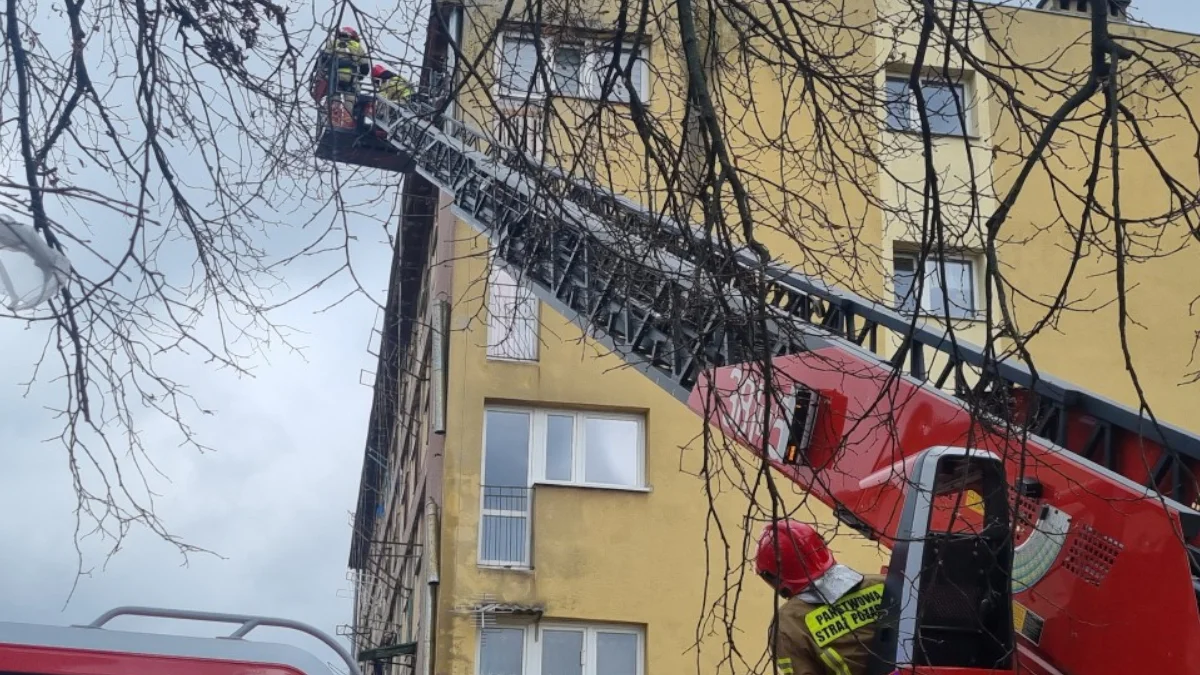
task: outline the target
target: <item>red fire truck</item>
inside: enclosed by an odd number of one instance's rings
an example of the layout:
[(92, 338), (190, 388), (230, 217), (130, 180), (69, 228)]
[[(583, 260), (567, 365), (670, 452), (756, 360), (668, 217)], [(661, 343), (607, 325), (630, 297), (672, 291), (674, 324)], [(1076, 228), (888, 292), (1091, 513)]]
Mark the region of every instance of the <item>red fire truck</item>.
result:
[[(107, 612), (86, 626), (57, 626), (0, 622), (0, 673), (29, 675), (348, 675), (361, 675), (356, 663), (344, 647), (328, 634), (301, 622), (267, 617), (139, 607), (121, 607)], [(112, 619), (123, 616), (147, 617), (233, 624), (239, 625), (230, 635), (218, 639), (116, 630), (105, 627)], [(243, 639), (253, 630), (262, 627), (276, 627), (297, 631), (323, 642), (343, 661), (346, 671), (332, 668), (313, 654), (293, 646)]]
[[(759, 267), (753, 255), (718, 250), (693, 228), (505, 151), (419, 97), (404, 107), (378, 97), (368, 106), (326, 100), (317, 155), (330, 160), (400, 171), (452, 197), (454, 213), (490, 239), (501, 262), (520, 271), (543, 303), (591, 330), (597, 339), (730, 437), (763, 454), (778, 472), (830, 506), (838, 519), (892, 550), (870, 675), (976, 675), (1021, 672), (1036, 675), (1195, 675), (1200, 672), (1200, 518), (1200, 436), (1146, 419), (1137, 412), (1010, 362), (995, 363), (978, 350), (860, 298), (780, 268), (771, 268), (768, 315), (756, 344), (741, 344), (724, 326), (742, 320), (728, 308), (744, 305), (748, 320), (763, 313), (737, 281), (739, 267)], [(0, 623), (0, 674), (61, 675), (327, 675), (328, 667), (303, 651), (241, 639), (259, 625), (295, 628), (323, 640), (359, 675), (354, 659), (329, 637), (301, 623), (257, 617), (129, 608), (114, 610), (86, 627), (61, 628)], [(122, 613), (240, 624), (227, 639), (210, 640), (109, 631), (103, 625)], [(725, 279), (728, 290), (720, 311), (707, 295), (712, 285), (693, 282), (705, 276)], [(881, 357), (875, 340), (885, 330), (905, 337), (893, 356)], [(637, 263), (617, 245), (642, 248)], [(764, 353), (773, 366), (763, 375)]]
[[(697, 227), (674, 220), (507, 147), (447, 115), (436, 87), (401, 106), (378, 97), (370, 108), (373, 119), (345, 123), (326, 110), (316, 155), (328, 160), (407, 173), (417, 199), (429, 193), (452, 197), (451, 211), (487, 238), (499, 262), (524, 280), (543, 303), (584, 327), (589, 335), (731, 437), (764, 456), (776, 470), (831, 507), (837, 519), (891, 549), (884, 619), (870, 673), (1028, 672), (1037, 675), (1197, 675), (1200, 665), (1200, 437), (1030, 368), (1015, 359), (1000, 359), (947, 333), (777, 264), (762, 272), (755, 253), (718, 247)], [(406, 235), (418, 242), (431, 224), (416, 218), (405, 221)], [(898, 341), (890, 355), (881, 354), (888, 334)], [(723, 303), (713, 302), (713, 288), (722, 288)], [(448, 78), (429, 75), (420, 88)]]
[[(904, 511), (893, 534), (896, 539), (885, 597), (885, 617), (881, 622), (874, 672), (910, 675), (979, 675), (1011, 671), (1012, 657), (1007, 510), (1003, 464), (995, 454), (952, 447), (933, 447), (894, 468), (907, 484)], [(348, 672), (338, 675), (362, 675), (353, 657), (332, 637), (304, 623), (266, 617), (124, 606), (110, 611), (86, 626), (67, 627), (0, 622), (0, 675), (333, 675), (338, 672), (306, 651), (287, 645), (245, 640), (245, 636), (258, 627), (282, 627), (305, 633), (327, 644), (344, 662)], [(238, 624), (238, 628), (223, 638), (203, 638), (107, 629), (105, 624), (122, 615)], [(919, 574), (906, 580), (905, 573), (928, 568), (929, 560), (946, 560), (946, 553), (969, 561), (980, 574)], [(980, 495), (977, 517), (955, 527), (957, 508), (965, 493)], [(967, 623), (952, 614), (961, 611), (965, 608), (980, 620)], [(987, 663), (991, 666), (986, 670), (949, 665)]]

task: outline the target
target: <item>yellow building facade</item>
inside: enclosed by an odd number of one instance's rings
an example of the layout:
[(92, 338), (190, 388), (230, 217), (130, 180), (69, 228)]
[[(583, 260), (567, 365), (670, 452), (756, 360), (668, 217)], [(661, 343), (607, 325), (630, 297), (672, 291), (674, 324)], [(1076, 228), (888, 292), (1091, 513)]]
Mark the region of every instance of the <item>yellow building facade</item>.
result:
[[(448, 675), (636, 675), (765, 672), (766, 633), (775, 600), (746, 561), (763, 522), (749, 518), (766, 493), (737, 484), (735, 466), (706, 464), (701, 421), (692, 411), (532, 295), (515, 276), (492, 265), (487, 240), (455, 215), (445, 197), (415, 176), (406, 184), (404, 236), (399, 241), (351, 561), (356, 577), (355, 642), (379, 671)], [(888, 157), (811, 184), (796, 213), (843, 219), (824, 229), (787, 221), (789, 191), (769, 184), (814, 159), (754, 140), (774, 137), (817, 138), (814, 118), (786, 114), (793, 101), (766, 72), (750, 72), (718, 102), (727, 116), (752, 100), (753, 122), (727, 127), (729, 146), (746, 150), (739, 159), (760, 202), (762, 240), (779, 259), (866, 297), (893, 304), (920, 262), (919, 186), (927, 171), (902, 87), (916, 54), (917, 34), (874, 34), (868, 40), (849, 32), (828, 44), (851, 45), (881, 92), (895, 86), (900, 104), (878, 108), (869, 124), (835, 108), (828, 111), (830, 129), (870, 128), (862, 138), (828, 139), (849, 154), (886, 146)], [(502, 3), (439, 4), (428, 38), (426, 68), (454, 67), (463, 86), (450, 113), (489, 134), (583, 158), (580, 175), (597, 177), (604, 166), (618, 168), (600, 180), (647, 204), (668, 193), (666, 173), (638, 161), (636, 128), (618, 113), (603, 129), (613, 141), (579, 141), (565, 125), (599, 113), (586, 93), (601, 83), (577, 81), (603, 70), (584, 45), (611, 30), (619, 3), (597, 1), (576, 11), (523, 22), (533, 7), (518, 2), (502, 22)], [(934, 138), (934, 162), (949, 217), (947, 269), (957, 275), (959, 336), (978, 343), (984, 336), (983, 222), (1012, 183), (1029, 140), (973, 65), (950, 59), (938, 67), (956, 73), (966, 123)], [(1200, 284), (1196, 255), (1187, 252), (1130, 263), (1127, 298), (1140, 328), (1129, 325), (1129, 348), (1144, 391), (1159, 418), (1193, 430), (1200, 389), (1179, 386), (1190, 370), (1198, 323), (1189, 309)], [(1111, 259), (1092, 242), (1077, 267), (1070, 297), (1083, 309), (1066, 312), (1027, 345), (1040, 369), (1128, 405), (1138, 404), (1120, 344)], [(1088, 147), (1058, 147), (1053, 161), (1035, 170), (1003, 229), (999, 254), (1004, 273), (1023, 293), (1013, 301), (1018, 326), (1027, 331), (1068, 274), (1074, 241), (1055, 204), (1064, 183), (1083, 184)], [(1026, 60), (1082, 73), (1087, 63), (1086, 17), (1061, 12), (991, 8), (980, 19)], [(686, 78), (668, 2), (646, 27), (635, 85), (648, 110), (677, 139), (687, 133), (681, 84)], [(497, 108), (527, 115), (541, 107), (504, 98), (503, 84), (523, 75), (505, 71), (543, 43), (537, 24), (569, 37), (551, 49), (570, 95), (552, 121), (516, 139), (499, 130)], [(828, 509), (788, 483), (784, 498), (821, 526), (841, 562), (870, 573), (887, 563), (887, 552), (840, 526)], [(1166, 212), (1169, 197), (1148, 157), (1131, 153), (1120, 174), (1131, 231), (1140, 216)], [(1182, 146), (1162, 149), (1159, 158), (1183, 180), (1195, 180), (1195, 158)], [(861, 0), (862, 21), (892, 20), (901, 7)], [(1155, 120), (1156, 135), (1187, 136), (1185, 118)], [(1154, 225), (1177, 246), (1187, 242), (1187, 224)], [(1113, 32), (1182, 41), (1168, 32), (1114, 25)], [(705, 47), (721, 52), (735, 33), (726, 27)], [(980, 54), (992, 54), (980, 32), (965, 32)], [(1062, 98), (1030, 96), (1030, 102), (1050, 111)], [(911, 300), (925, 312), (935, 311), (928, 297)]]

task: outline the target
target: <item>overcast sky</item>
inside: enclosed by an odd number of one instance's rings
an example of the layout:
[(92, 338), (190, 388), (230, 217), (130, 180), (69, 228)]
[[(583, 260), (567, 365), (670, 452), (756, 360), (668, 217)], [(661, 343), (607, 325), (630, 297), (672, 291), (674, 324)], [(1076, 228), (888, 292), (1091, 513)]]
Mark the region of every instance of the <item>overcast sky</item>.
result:
[[(360, 297), (320, 316), (312, 313), (336, 292), (329, 293), (288, 309), (277, 318), (306, 332), (307, 360), (283, 351), (265, 353), (253, 379), (239, 379), (192, 365), (190, 382), (203, 400), (215, 402), (216, 416), (193, 419), (201, 438), (221, 451), (203, 456), (163, 444), (154, 455), (170, 481), (158, 480), (158, 512), (175, 533), (224, 557), (193, 555), (187, 567), (173, 548), (145, 532), (133, 531), (122, 550), (104, 567), (81, 579), (70, 604), (64, 606), (75, 579), (71, 485), (59, 446), (41, 441), (58, 428), (43, 407), (45, 399), (23, 398), (17, 383), (28, 377), (28, 365), (40, 343), (36, 335), (0, 321), (0, 556), (0, 619), (64, 624), (83, 622), (116, 605), (135, 604), (274, 615), (310, 622), (331, 632), (350, 620), (351, 584), (346, 578), (351, 515), (357, 490), (371, 391), (360, 383), (360, 372), (376, 366), (367, 348), (376, 314), (372, 303)], [(1200, 33), (1200, 14), (1194, 0), (1135, 0), (1139, 16), (1156, 25)], [(361, 247), (357, 268), (366, 286), (383, 299), (389, 250), (375, 239)], [(99, 548), (88, 549), (87, 567), (104, 563)], [(152, 448), (160, 430), (151, 425), (145, 433)]]

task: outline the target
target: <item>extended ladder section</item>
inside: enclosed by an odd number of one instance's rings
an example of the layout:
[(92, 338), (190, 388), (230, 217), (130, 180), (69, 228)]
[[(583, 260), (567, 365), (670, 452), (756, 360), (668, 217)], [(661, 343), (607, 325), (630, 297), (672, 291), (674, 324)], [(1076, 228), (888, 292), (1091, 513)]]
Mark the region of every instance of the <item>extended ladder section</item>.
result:
[[(892, 546), (904, 488), (896, 466), (931, 446), (978, 446), (1004, 459), (1014, 487), (1011, 497), (1019, 532), (1012, 574), (1020, 648), (1033, 672), (1111, 673), (1140, 671), (1184, 675), (1200, 658), (1200, 616), (1196, 578), (1181, 540), (1193, 544), (1200, 533), (1200, 515), (1189, 506), (1196, 503), (1200, 437), (1175, 427), (1151, 424), (1132, 410), (1009, 362), (994, 364), (978, 349), (851, 293), (835, 289), (774, 264), (766, 267), (766, 289), (759, 285), (758, 263), (748, 251), (716, 247), (693, 228), (526, 158), (443, 116), (429, 100), (402, 105), (368, 96), (352, 105), (359, 118), (347, 125), (344, 102), (324, 104), (318, 156), (362, 165), (415, 171), (452, 197), (455, 214), (489, 238), (498, 259), (528, 282), (537, 296), (725, 432), (755, 448), (766, 446), (776, 467), (830, 505), (843, 520)], [(713, 409), (712, 401), (761, 396), (752, 365), (766, 358), (775, 364), (771, 418), (783, 431), (747, 432), (745, 421), (763, 418), (754, 407)], [(1149, 661), (1142, 650), (1103, 651), (1094, 645), (1152, 643), (1166, 633), (1180, 637)], [(866, 429), (853, 423), (878, 414), (881, 402), (894, 407), (889, 428)], [(888, 333), (906, 337), (891, 359), (877, 354)], [(992, 415), (1019, 424), (1028, 437), (973, 411), (990, 402)], [(755, 299), (764, 294), (770, 305), (764, 322)]]
[[(1026, 423), (1031, 433), (1184, 505), (1196, 503), (1200, 460), (1200, 436), (1165, 423), (1156, 425), (1133, 410), (1044, 374), (1035, 379), (1027, 367), (1010, 361), (989, 364), (982, 349), (925, 326), (857, 295), (831, 287), (777, 265), (769, 265), (767, 297), (775, 312), (758, 344), (743, 341), (749, 318), (738, 324), (737, 307), (749, 311), (754, 305), (735, 289), (757, 265), (749, 251), (720, 251), (693, 229), (603, 189), (564, 177), (556, 168), (540, 165), (449, 118), (433, 118), (433, 105), (403, 106), (381, 99), (374, 101), (376, 134), (325, 126), (318, 155), (341, 162), (351, 155), (357, 164), (409, 166), (453, 197), (458, 214), (488, 237), (498, 257), (523, 276), (542, 300), (582, 325), (599, 329), (598, 339), (640, 368), (680, 400), (687, 401), (702, 370), (761, 359), (764, 345), (775, 356), (805, 351), (804, 336), (839, 339), (876, 353), (885, 330), (906, 337), (897, 352), (880, 365), (903, 368), (910, 377), (952, 390), (960, 398), (984, 400), (1002, 391), (1013, 404), (1013, 416)], [(732, 305), (712, 301), (721, 292)]]

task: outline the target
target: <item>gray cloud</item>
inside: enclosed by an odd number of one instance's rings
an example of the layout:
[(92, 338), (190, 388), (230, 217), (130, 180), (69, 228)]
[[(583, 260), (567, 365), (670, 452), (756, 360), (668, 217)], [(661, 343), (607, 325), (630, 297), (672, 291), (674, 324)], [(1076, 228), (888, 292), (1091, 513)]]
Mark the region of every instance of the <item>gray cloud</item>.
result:
[[(0, 602), (0, 619), (56, 623), (80, 623), (117, 604), (139, 604), (277, 615), (313, 623), (330, 632), (350, 618), (345, 562), (349, 543), (349, 513), (353, 509), (371, 390), (359, 384), (359, 369), (374, 367), (365, 347), (375, 308), (360, 299), (316, 318), (297, 308), (280, 320), (310, 329), (308, 363), (294, 355), (272, 354), (270, 366), (262, 359), (257, 379), (245, 380), (195, 367), (178, 372), (195, 386), (197, 396), (216, 407), (216, 415), (195, 420), (200, 437), (220, 451), (204, 454), (157, 443), (171, 437), (161, 425), (151, 424), (145, 434), (160, 470), (171, 480), (151, 476), (159, 513), (174, 532), (189, 542), (225, 556), (191, 555), (188, 567), (174, 548), (146, 532), (135, 530), (106, 568), (101, 568), (109, 542), (84, 539), (85, 566), (95, 568), (81, 582), (69, 606), (62, 607), (75, 580), (76, 556), (73, 546), (73, 498), (64, 459), (58, 444), (40, 442), (55, 429), (39, 400), (18, 398), (10, 385), (0, 391), (3, 473), (0, 477)], [(14, 338), (0, 326), (0, 340), (7, 354), (28, 354), (29, 339)], [(361, 270), (376, 281), (386, 279), (386, 255)], [(20, 370), (6, 358), (1, 381), (11, 384)]]

